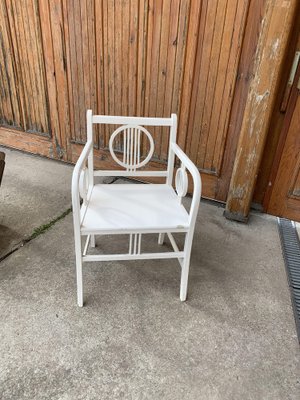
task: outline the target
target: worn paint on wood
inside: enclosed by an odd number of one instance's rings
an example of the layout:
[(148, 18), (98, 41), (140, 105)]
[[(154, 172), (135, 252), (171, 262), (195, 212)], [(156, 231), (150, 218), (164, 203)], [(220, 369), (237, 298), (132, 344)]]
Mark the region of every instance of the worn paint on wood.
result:
[(226, 208), (225, 215), (229, 218), (243, 221), (247, 220), (258, 170), (261, 159), (266, 137), (268, 130), (268, 125), (276, 92), (276, 88), (278, 83), (281, 65), (288, 39), (289, 34), (297, 4), (296, 0), (286, 1), (272, 1), (267, 1), (258, 44), (255, 57), (254, 76), (251, 85), (244, 114), (240, 137), (229, 192)]
[(238, 68), (235, 90), (226, 139), (226, 143), (222, 166), (223, 172), (218, 180), (217, 189), (219, 199), (227, 198), (227, 194), (229, 189), (230, 180), (235, 158), (239, 136), (241, 129), (244, 111), (246, 106), (247, 97), (254, 72), (254, 62), (262, 20), (265, 12), (265, 6), (266, 0), (254, 0), (250, 3), (243, 41), (240, 60)]

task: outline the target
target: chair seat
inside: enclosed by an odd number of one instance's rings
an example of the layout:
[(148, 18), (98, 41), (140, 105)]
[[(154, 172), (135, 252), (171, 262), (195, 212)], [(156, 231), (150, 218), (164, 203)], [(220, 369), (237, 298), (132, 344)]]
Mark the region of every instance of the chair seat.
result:
[(164, 184), (100, 184), (94, 186), (87, 209), (81, 208), (81, 214), (85, 213), (81, 226), (81, 232), (84, 234), (128, 232), (135, 231), (147, 231), (151, 232), (168, 231), (186, 231), (189, 226), (189, 216), (186, 210), (179, 202), (177, 194), (171, 186)]

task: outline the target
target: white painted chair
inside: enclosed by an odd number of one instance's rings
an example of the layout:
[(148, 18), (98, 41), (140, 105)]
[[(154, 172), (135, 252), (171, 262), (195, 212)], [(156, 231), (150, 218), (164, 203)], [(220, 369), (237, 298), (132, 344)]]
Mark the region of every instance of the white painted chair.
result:
[[(75, 242), (77, 286), (77, 296), (78, 306), (83, 307), (83, 301), (82, 262), (90, 261), (158, 259), (177, 258), (181, 267), (180, 300), (186, 301), (191, 249), (195, 225), (201, 194), (201, 180), (199, 172), (196, 167), (176, 143), (177, 117), (174, 113), (170, 118), (148, 118), (92, 115), (92, 110), (87, 110), (87, 141), (74, 169), (72, 181), (72, 198)], [(93, 159), (93, 124), (100, 124), (121, 125), (110, 135), (109, 148), (111, 155), (115, 162), (121, 166), (122, 170), (94, 170)], [(169, 127), (169, 146), (167, 170), (161, 171), (140, 170), (150, 161), (154, 151), (154, 143), (151, 135), (145, 126), (162, 126)], [(128, 254), (88, 254), (89, 246), (95, 247), (95, 235), (112, 235), (128, 234), (129, 244)], [(94, 176), (108, 177), (165, 177), (165, 184), (94, 184)], [(142, 253), (142, 235), (147, 233), (158, 233), (158, 244), (163, 244), (166, 233), (174, 250), (170, 252)], [(188, 177), (186, 169), (190, 172), (193, 180), (193, 194), (189, 213), (182, 204), (182, 198), (186, 195), (188, 187)], [(177, 232), (185, 232), (185, 242), (183, 250), (179, 250), (173, 234)], [(117, 138), (122, 145), (123, 152), (122, 161), (118, 158), (114, 150), (114, 143)], [(181, 165), (176, 174), (175, 181), (176, 191), (172, 188), (175, 157), (179, 158)], [(149, 153), (141, 158), (141, 147), (148, 140)], [(82, 252), (81, 236), (88, 236)], [(80, 198), (84, 200), (80, 207)]]

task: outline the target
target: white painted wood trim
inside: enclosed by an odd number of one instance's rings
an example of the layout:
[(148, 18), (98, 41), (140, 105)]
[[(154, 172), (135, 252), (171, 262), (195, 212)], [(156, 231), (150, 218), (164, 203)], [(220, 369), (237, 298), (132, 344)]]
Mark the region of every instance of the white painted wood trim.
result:
[(132, 124), (136, 125), (153, 126), (172, 126), (173, 122), (173, 118), (160, 118), (138, 117), (110, 116), (102, 115), (93, 115), (92, 120), (93, 123), (107, 124), (120, 125)]
[(153, 259), (171, 259), (182, 258), (184, 257), (184, 253), (183, 251), (181, 252), (174, 252), (154, 253), (132, 254), (119, 254), (97, 255), (87, 255), (83, 256), (83, 261), (89, 262), (94, 261), (109, 261), (126, 260), (130, 260)]
[[(161, 233), (165, 233), (166, 229), (170, 229), (169, 227), (165, 227), (160, 229), (158, 228), (150, 229), (144, 228), (146, 229), (142, 229), (132, 230), (133, 229), (127, 230), (101, 230), (101, 228), (100, 228), (96, 230), (92, 229), (86, 230), (81, 228), (81, 235), (86, 235), (90, 234), (99, 235), (111, 235), (132, 234), (137, 234), (141, 233), (144, 234)], [(172, 232), (175, 233), (185, 233), (189, 231), (190, 227), (186, 227), (184, 228), (172, 228)]]
[(165, 171), (134, 171), (114, 170), (97, 170), (95, 171), (94, 172), (94, 176), (109, 177), (125, 177), (129, 176), (134, 177), (167, 177), (169, 172)]

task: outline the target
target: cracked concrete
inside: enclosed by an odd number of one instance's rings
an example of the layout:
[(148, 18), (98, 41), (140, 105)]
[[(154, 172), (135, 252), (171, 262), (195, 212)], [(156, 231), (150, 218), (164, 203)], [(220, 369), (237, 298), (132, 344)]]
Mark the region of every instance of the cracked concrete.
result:
[[(140, 262), (121, 262), (87, 263), (84, 268), (84, 296), (86, 305), (81, 309), (76, 306), (73, 230), (71, 214), (0, 263), (0, 398), (4, 400), (27, 399), (33, 400), (52, 399), (73, 400), (88, 399), (162, 399), (279, 400), (299, 398), (299, 350), (287, 283), (275, 218), (254, 212), (248, 225), (228, 221), (222, 216), (223, 208), (202, 202), (197, 223), (191, 262), (188, 302), (179, 302), (179, 268), (175, 260), (144, 260)], [(71, 168), (65, 165), (11, 151), (11, 166), (15, 155), (19, 160), (19, 165), (27, 165), (27, 174), (35, 173), (37, 159), (41, 170), (32, 190), (36, 191), (37, 206), (41, 215), (33, 223), (27, 214), (36, 216), (22, 199), (28, 199), (28, 191), (17, 177), (11, 184), (13, 193), (19, 193), (15, 206), (13, 195), (1, 206), (7, 215), (13, 215), (12, 226), (22, 234), (43, 223), (43, 216), (53, 216), (60, 213), (53, 205), (53, 197), (43, 197), (40, 192), (57, 192), (60, 207), (69, 206)], [(98, 251), (110, 244), (115, 251), (118, 243), (107, 237), (97, 239)], [(62, 167), (55, 180), (50, 176), (54, 164)], [(157, 238), (149, 235), (146, 246), (155, 246)], [(26, 224), (21, 220), (23, 216), (31, 224), (26, 231)]]

